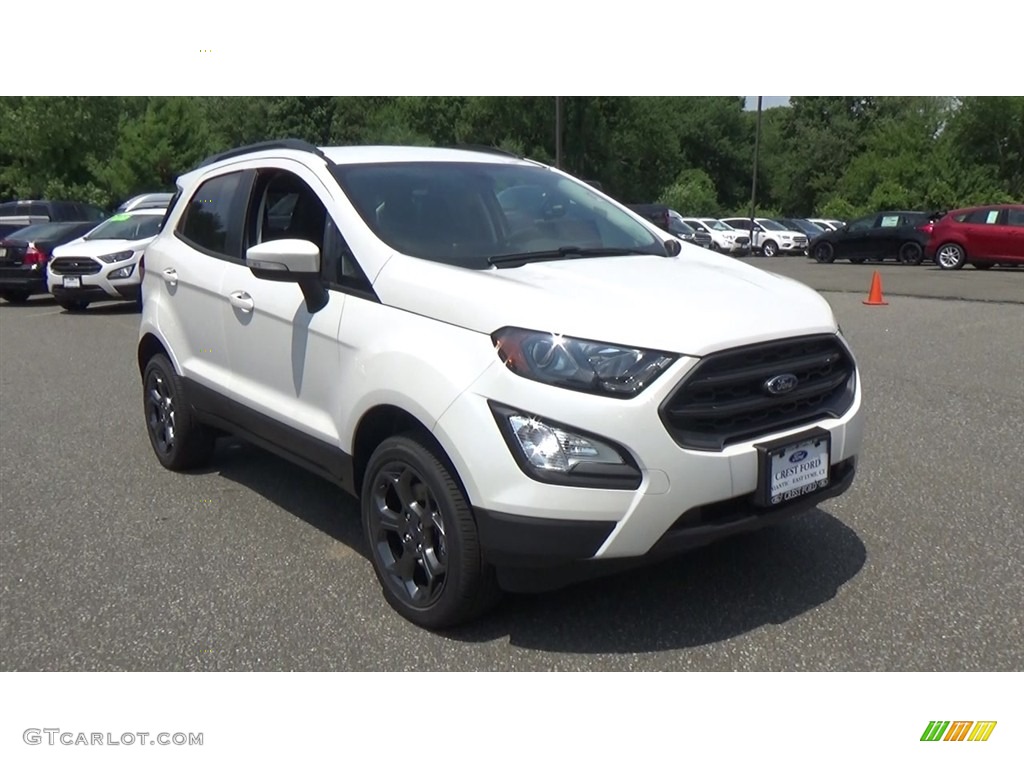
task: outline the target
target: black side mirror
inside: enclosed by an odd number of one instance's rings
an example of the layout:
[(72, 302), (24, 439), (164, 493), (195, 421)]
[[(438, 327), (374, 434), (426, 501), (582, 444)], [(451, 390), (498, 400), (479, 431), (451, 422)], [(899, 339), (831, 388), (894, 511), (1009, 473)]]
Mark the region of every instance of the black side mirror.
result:
[(673, 257), (678, 256), (681, 252), (682, 249), (679, 241), (675, 239), (670, 239), (665, 242), (665, 250), (668, 256)]

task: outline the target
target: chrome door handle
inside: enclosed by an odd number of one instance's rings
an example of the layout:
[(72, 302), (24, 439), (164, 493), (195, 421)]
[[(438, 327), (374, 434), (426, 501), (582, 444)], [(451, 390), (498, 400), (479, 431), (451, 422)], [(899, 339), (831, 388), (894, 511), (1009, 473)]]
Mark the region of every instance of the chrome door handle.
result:
[(165, 282), (166, 282), (172, 286), (176, 285), (177, 281), (177, 274), (176, 270), (169, 268), (162, 270), (162, 276)]
[(229, 300), (233, 307), (237, 308), (244, 312), (251, 312), (254, 307), (254, 301), (250, 295), (243, 291), (236, 291), (229, 294)]

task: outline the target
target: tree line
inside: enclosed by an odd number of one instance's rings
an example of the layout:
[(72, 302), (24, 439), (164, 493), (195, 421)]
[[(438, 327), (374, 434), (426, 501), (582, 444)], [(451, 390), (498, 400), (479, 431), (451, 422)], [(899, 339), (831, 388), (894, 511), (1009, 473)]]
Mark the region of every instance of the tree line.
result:
[[(110, 208), (138, 192), (173, 190), (176, 177), (209, 155), (236, 146), (285, 137), (300, 138), (322, 146), (372, 143), (450, 146), (468, 144), (495, 146), (552, 164), (556, 158), (556, 118), (555, 97), (0, 97), (0, 198), (76, 199)], [(846, 219), (875, 210), (893, 208), (936, 210), (974, 204), (1024, 201), (1024, 97), (791, 97), (790, 106), (765, 110), (761, 117), (757, 189), (759, 215), (816, 215)], [(744, 110), (744, 97), (562, 97), (562, 167), (581, 178), (600, 181), (606, 192), (625, 202), (660, 202), (694, 215), (745, 215), (749, 212), (757, 113)]]

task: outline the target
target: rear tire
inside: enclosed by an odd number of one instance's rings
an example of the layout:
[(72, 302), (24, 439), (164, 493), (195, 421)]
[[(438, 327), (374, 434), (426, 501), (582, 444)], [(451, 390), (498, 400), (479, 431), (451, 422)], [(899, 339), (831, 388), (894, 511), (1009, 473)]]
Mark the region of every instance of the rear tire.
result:
[(920, 265), (923, 260), (924, 252), (923, 247), (917, 242), (909, 241), (902, 244), (898, 252), (898, 260), (902, 263), (915, 266)]
[(147, 429), (151, 444), (158, 459), (165, 468), (175, 471), (180, 471), (200, 467), (207, 464), (213, 452), (215, 441), (213, 434), (198, 421), (186, 393), (183, 380), (178, 376), (167, 357), (158, 353), (150, 359), (143, 372), (144, 406)]
[(7, 291), (0, 294), (0, 298), (6, 299), (9, 303), (18, 304), (26, 303), (31, 295), (31, 293), (27, 291)]
[(417, 432), (385, 439), (374, 451), (366, 468), (360, 500), (363, 526), (373, 566), (388, 604), (408, 621), (431, 630), (452, 627), (477, 617), (495, 604), (500, 595), (494, 570), (484, 559), (473, 514), (464, 493), (436, 447)]
[(936, 251), (935, 261), (942, 270), (955, 270), (962, 269), (967, 262), (967, 257), (966, 253), (962, 247), (955, 243), (947, 243), (940, 246)]

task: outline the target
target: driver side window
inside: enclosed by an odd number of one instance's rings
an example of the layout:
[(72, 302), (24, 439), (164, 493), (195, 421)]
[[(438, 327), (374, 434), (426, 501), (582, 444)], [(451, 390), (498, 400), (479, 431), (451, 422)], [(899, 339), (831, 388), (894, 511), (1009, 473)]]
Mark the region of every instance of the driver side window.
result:
[(299, 239), (314, 243), (321, 252), (321, 277), (328, 287), (338, 290), (372, 295), (372, 287), (357, 263), (339, 228), (330, 215), (321, 199), (304, 181), (294, 174), (276, 169), (267, 169), (258, 175), (250, 208), (247, 232), (249, 245), (281, 239)]
[(875, 217), (870, 217), (857, 220), (851, 223), (848, 227), (849, 231), (863, 231), (872, 228), (875, 223), (876, 219)]

